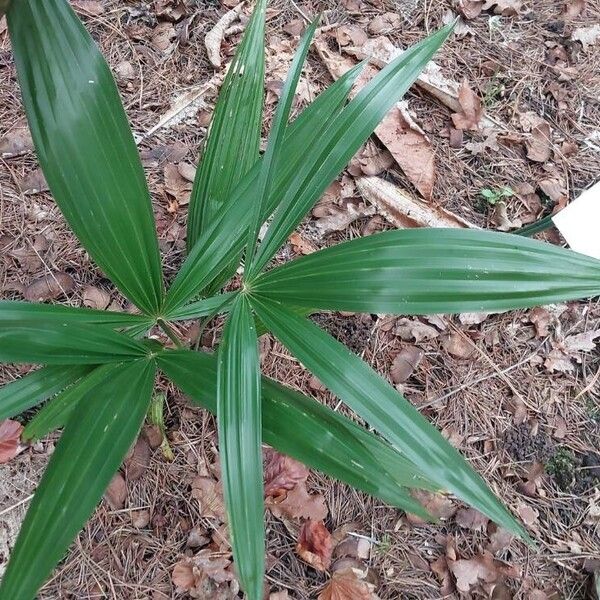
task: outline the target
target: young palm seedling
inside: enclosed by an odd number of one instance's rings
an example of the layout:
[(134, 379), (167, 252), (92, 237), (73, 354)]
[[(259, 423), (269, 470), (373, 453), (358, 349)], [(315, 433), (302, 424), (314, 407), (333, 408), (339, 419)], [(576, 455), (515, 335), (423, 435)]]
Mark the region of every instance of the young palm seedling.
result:
[[(262, 442), (395, 506), (426, 517), (427, 513), (411, 496), (410, 489), (442, 490), (453, 494), (524, 539), (527, 533), (456, 450), (379, 374), (305, 317), (313, 310), (332, 310), (409, 315), (504, 310), (600, 294), (600, 262), (555, 246), (520, 237), (483, 231), (423, 229), (386, 232), (344, 243), (271, 269), (271, 259), (391, 107), (399, 100), (450, 33), (446, 27), (405, 51), (348, 102), (348, 94), (361, 69), (354, 68), (321, 94), (292, 122), (289, 117), (295, 90), (317, 23), (312, 24), (302, 38), (285, 84), (263, 156), (258, 154), (262, 116), (266, 0), (259, 0), (222, 88), (193, 188), (187, 234), (188, 257), (165, 292), (149, 194), (136, 147), (108, 65), (66, 0), (12, 0), (6, 13), (24, 106), (39, 160), (55, 200), (81, 243), (118, 289), (139, 309), (139, 314), (106, 312), (55, 305), (0, 301), (0, 361), (44, 365), (0, 390), (0, 418), (10, 417), (49, 399), (26, 428), (25, 435), (35, 439), (58, 427), (64, 430), (30, 506), (0, 588), (1, 600), (32, 599), (88, 518), (137, 435), (150, 404), (157, 368), (173, 380), (196, 404), (217, 414), (223, 484), (235, 566), (243, 589), (251, 600), (262, 598), (264, 558)], [(370, 427), (364, 428), (313, 400), (260, 375), (257, 337), (261, 331), (271, 331), (293, 354)], [(169, 349), (143, 335), (157, 324), (176, 340), (169, 322), (217, 315), (228, 314), (216, 356), (183, 348)], [(243, 259), (245, 270), (238, 291), (219, 293)], [(267, 231), (260, 243), (256, 232), (268, 221)]]

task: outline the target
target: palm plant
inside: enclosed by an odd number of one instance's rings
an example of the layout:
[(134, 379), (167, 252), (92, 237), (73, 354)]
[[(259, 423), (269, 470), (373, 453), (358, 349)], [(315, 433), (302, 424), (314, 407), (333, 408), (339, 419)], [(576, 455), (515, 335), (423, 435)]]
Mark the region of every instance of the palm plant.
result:
[[(262, 598), (264, 545), (261, 443), (266, 444), (401, 509), (427, 517), (427, 512), (410, 494), (411, 489), (442, 490), (456, 495), (523, 539), (528, 534), (456, 450), (379, 374), (305, 317), (313, 310), (334, 310), (411, 315), (511, 309), (596, 295), (600, 292), (600, 262), (575, 253), (530, 239), (484, 231), (430, 230), (391, 231), (347, 242), (271, 269), (271, 259), (390, 108), (399, 100), (451, 31), (447, 26), (403, 53), (348, 102), (348, 94), (359, 73), (360, 64), (327, 89), (291, 123), (290, 114), (295, 90), (317, 23), (313, 23), (302, 37), (279, 102), (264, 155), (258, 155), (262, 117), (266, 0), (259, 0), (224, 82), (193, 188), (187, 234), (188, 257), (165, 292), (149, 194), (138, 155), (112, 75), (100, 52), (66, 0), (13, 0), (6, 13), (25, 110), (40, 163), (61, 212), (92, 258), (139, 311), (139, 315), (15, 301), (0, 301), (0, 361), (44, 366), (0, 389), (0, 418), (8, 418), (49, 399), (24, 430), (27, 438), (38, 438), (61, 426), (63, 432), (30, 506), (0, 588), (1, 600), (32, 599), (96, 506), (137, 435), (149, 407), (156, 370), (160, 369), (198, 405), (217, 414), (223, 484), (235, 563), (243, 589), (251, 600)], [(270, 331), (325, 385), (369, 424), (369, 429), (260, 374), (257, 338), (263, 331)], [(183, 348), (169, 323), (221, 314), (228, 315), (216, 356)], [(179, 346), (172, 350), (144, 336), (154, 325), (162, 328)], [(243, 259), (245, 269), (241, 286), (234, 292), (219, 292)], [(268, 221), (266, 235), (259, 243), (257, 232)]]

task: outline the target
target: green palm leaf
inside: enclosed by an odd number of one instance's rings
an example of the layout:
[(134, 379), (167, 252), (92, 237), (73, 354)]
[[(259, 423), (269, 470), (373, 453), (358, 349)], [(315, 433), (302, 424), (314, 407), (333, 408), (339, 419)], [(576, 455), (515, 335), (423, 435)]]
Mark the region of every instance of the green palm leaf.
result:
[(70, 365), (99, 364), (140, 358), (149, 354), (148, 347), (140, 342), (106, 328), (87, 325), (72, 324), (67, 321), (61, 322), (45, 323), (20, 321), (4, 321), (0, 330), (0, 363), (27, 363), (57, 365)]
[(242, 295), (236, 299), (225, 327), (218, 354), (217, 391), (217, 411), (220, 461), (224, 494), (235, 565), (243, 589), (251, 600), (260, 600), (263, 595), (264, 560), (265, 548), (261, 437), (261, 389), (258, 347), (255, 327), (246, 297)]
[(90, 371), (90, 367), (84, 366), (47, 366), (30, 373), (0, 388), (0, 420), (17, 415), (60, 392), (83, 377)]
[(151, 315), (157, 315), (162, 302), (163, 292), (159, 253), (149, 195), (138, 153), (110, 70), (94, 42), (73, 11), (66, 0), (18, 0), (8, 11), (8, 24), (23, 101), (39, 161), (54, 197), (72, 229), (97, 263), (124, 294), (141, 309)]
[(384, 232), (337, 245), (291, 262), (262, 275), (251, 285), (254, 293), (288, 304), (319, 309), (392, 314), (426, 314), (477, 311), (496, 311), (533, 306), (591, 296), (600, 294), (600, 261), (553, 245), (509, 234), (485, 231), (442, 229), (415, 229)]
[(503, 506), (480, 477), (441, 434), (402, 396), (393, 387), (356, 355), (308, 320), (282, 308), (274, 302), (252, 298), (252, 305), (259, 317), (290, 351), (334, 393), (384, 436), (395, 447), (400, 451), (430, 480), (442, 488), (452, 492), (507, 529), (527, 539), (526, 531)]
[(95, 388), (102, 386), (121, 370), (123, 363), (110, 363), (90, 370), (77, 382), (62, 391), (41, 408), (23, 430), (22, 436), (23, 440), (40, 439), (49, 433), (64, 426), (80, 400), (89, 394)]
[(192, 248), (199, 236), (223, 209), (224, 205), (229, 201), (232, 191), (257, 160), (261, 135), (264, 88), (264, 33), (266, 0), (259, 0), (248, 24), (243, 39), (229, 68), (220, 92), (199, 167), (197, 171), (190, 201), (187, 230), (188, 252)]
[(0, 587), (0, 600), (32, 600), (38, 589), (64, 555), (75, 536), (92, 512), (135, 438), (146, 414), (150, 402), (155, 370), (154, 361), (141, 360), (124, 365), (94, 393), (78, 404), (77, 409), (68, 422), (29, 508)]
[(31, 322), (64, 322), (94, 325), (104, 325), (114, 328), (125, 327), (140, 325), (152, 326), (153, 320), (147, 316), (127, 313), (80, 308), (58, 305), (13, 301), (0, 301), (0, 323), (7, 321), (24, 320)]

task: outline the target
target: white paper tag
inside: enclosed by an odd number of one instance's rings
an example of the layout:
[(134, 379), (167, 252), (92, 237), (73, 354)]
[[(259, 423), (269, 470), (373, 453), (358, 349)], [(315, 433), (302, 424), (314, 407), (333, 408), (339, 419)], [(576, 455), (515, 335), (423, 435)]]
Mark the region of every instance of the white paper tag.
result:
[(573, 250), (600, 260), (600, 182), (583, 192), (580, 196), (552, 218), (555, 225)]

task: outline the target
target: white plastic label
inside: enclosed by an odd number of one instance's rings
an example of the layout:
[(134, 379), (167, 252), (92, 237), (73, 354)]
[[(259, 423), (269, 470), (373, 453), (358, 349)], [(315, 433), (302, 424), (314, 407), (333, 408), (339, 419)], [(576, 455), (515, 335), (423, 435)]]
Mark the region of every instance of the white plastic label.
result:
[(580, 196), (552, 218), (555, 225), (573, 250), (600, 260), (600, 182), (583, 192)]

